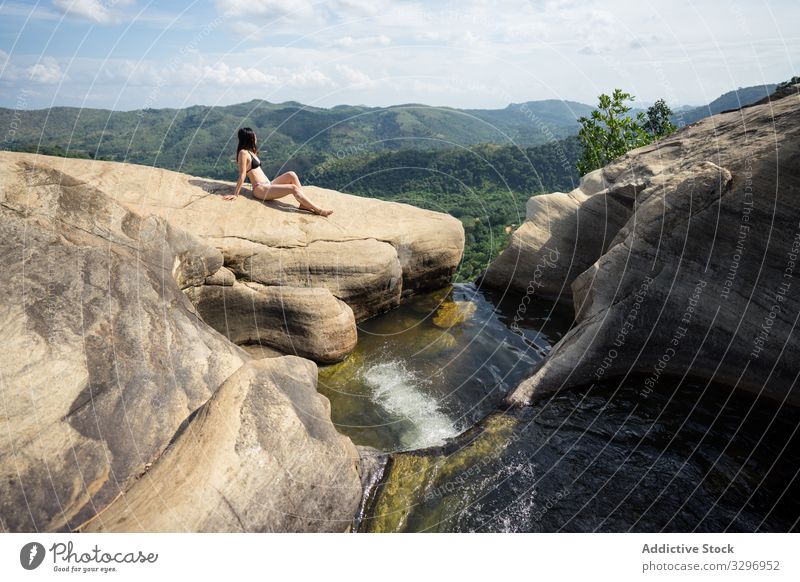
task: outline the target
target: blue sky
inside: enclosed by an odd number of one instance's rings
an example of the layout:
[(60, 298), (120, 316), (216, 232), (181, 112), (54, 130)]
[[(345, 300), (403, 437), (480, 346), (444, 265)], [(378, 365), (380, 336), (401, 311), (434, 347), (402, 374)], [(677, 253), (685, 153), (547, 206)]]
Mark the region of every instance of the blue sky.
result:
[(778, 0), (684, 1), (484, 0), (438, 1), (394, 0), (221, 0), (201, 2), (126, 0), (53, 0), (30, 2), (0, 0), (0, 106), (34, 108), (62, 105), (130, 110), (146, 107), (184, 107), (197, 104), (222, 105), (260, 99), (277, 102), (291, 100), (324, 107), (345, 103), (379, 106), (413, 102), (459, 107), (498, 108), (510, 103), (541, 99), (563, 99), (594, 103), (596, 95), (621, 86), (644, 104), (662, 97), (673, 105), (705, 103), (732, 88), (784, 80), (798, 73), (800, 2)]

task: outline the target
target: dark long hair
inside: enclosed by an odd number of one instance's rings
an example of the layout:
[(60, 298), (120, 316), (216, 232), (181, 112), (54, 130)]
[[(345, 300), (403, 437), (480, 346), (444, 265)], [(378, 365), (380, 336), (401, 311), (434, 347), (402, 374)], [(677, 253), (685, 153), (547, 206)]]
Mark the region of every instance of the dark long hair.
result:
[(252, 152), (258, 155), (258, 149), (256, 143), (256, 134), (250, 127), (243, 127), (238, 130), (238, 145), (236, 155), (236, 160), (238, 164), (239, 152), (244, 149)]

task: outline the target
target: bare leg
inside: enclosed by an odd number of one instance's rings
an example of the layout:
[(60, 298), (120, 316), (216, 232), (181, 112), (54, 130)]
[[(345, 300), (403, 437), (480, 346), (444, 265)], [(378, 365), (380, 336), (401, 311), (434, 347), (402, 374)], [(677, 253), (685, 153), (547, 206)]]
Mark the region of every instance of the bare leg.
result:
[(290, 171), (277, 176), (273, 181), (272, 179), (272, 184), (294, 184), (298, 186), (298, 187), (302, 187), (298, 176), (294, 171)]
[(257, 193), (254, 188), (254, 196), (263, 200), (269, 200), (283, 197), (290, 194), (294, 196), (302, 209), (309, 210), (315, 213), (324, 216), (329, 216), (334, 210), (323, 209), (316, 205), (303, 193), (301, 185), (296, 173), (291, 171), (276, 177), (268, 187), (259, 187)]
[(287, 184), (280, 185), (270, 184), (269, 186), (265, 185), (253, 186), (253, 193), (254, 197), (260, 200), (271, 200), (294, 194), (296, 186)]

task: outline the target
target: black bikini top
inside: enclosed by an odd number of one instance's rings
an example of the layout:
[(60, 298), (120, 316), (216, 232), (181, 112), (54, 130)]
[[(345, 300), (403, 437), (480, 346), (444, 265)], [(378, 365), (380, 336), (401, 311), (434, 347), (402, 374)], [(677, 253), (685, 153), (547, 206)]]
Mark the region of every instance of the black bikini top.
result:
[(251, 170), (255, 169), (261, 166), (260, 161), (257, 157), (256, 158), (252, 152), (249, 152), (251, 157)]

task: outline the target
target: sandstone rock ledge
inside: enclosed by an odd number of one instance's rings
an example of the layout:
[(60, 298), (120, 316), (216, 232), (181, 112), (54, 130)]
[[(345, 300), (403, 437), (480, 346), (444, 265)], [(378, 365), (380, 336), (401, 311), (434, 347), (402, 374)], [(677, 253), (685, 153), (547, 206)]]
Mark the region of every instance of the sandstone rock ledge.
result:
[(266, 202), (254, 199), (246, 187), (237, 201), (223, 201), (222, 196), (233, 191), (233, 183), (207, 180), (165, 170), (130, 164), (0, 152), (0, 159), (15, 163), (24, 162), (72, 176), (83, 184), (97, 188), (139, 214), (161, 216), (174, 227), (196, 235), (222, 252), (225, 268), (186, 290), (204, 320), (236, 343), (261, 343), (285, 353), (307, 357), (323, 364), (338, 361), (355, 348), (356, 323), (397, 306), (402, 299), (420, 291), (441, 288), (449, 283), (462, 257), (465, 233), (460, 221), (448, 215), (403, 204), (360, 197), (309, 186), (306, 191), (318, 204), (335, 209), (333, 216), (322, 218), (300, 210), (292, 197)]
[(528, 220), (517, 232), (510, 248), (484, 273), (483, 284), (573, 299), (577, 322), (532, 377), (522, 382), (508, 399), (513, 403), (525, 403), (569, 387), (628, 378), (640, 384), (643, 398), (652, 390), (670, 390), (670, 377), (709, 380), (794, 404), (800, 404), (800, 389), (795, 387), (800, 369), (800, 342), (795, 328), (800, 305), (800, 99), (797, 85), (770, 101), (708, 118), (685, 128), (661, 142), (634, 151), (586, 177), (576, 192), (533, 197), (529, 203)]
[(0, 278), (2, 343), (0, 354), (0, 531), (26, 532), (65, 531), (344, 531), (356, 516), (361, 496), (358, 453), (350, 440), (334, 431), (327, 399), (316, 392), (316, 364), (294, 356), (256, 359), (202, 321), (184, 292), (210, 280), (225, 283), (222, 252), (157, 215), (137, 215), (83, 180), (34, 161), (38, 157), (4, 154), (0, 156), (0, 251), (4, 276)]

